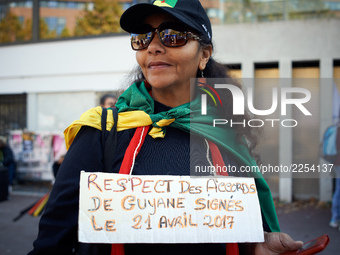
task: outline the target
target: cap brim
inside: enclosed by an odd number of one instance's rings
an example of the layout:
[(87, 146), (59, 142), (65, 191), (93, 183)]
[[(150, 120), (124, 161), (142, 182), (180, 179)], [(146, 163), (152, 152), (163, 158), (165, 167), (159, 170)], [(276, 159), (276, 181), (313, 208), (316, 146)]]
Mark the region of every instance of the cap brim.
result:
[(190, 27), (196, 30), (195, 26), (192, 25), (190, 21), (185, 19), (180, 13), (176, 13), (176, 10), (173, 8), (164, 8), (154, 5), (145, 3), (141, 3), (133, 6), (126, 10), (121, 17), (120, 22), (121, 28), (130, 33), (134, 32), (134, 28), (143, 22), (144, 22), (145, 18), (153, 14), (158, 13), (166, 13), (181, 21)]

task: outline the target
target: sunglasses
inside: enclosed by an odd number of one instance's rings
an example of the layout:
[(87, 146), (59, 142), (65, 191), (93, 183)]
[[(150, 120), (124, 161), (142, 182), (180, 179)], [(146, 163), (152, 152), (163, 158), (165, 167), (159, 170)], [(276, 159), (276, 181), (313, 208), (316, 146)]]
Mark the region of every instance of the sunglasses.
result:
[(136, 28), (132, 34), (131, 32), (131, 45), (132, 49), (137, 51), (147, 48), (153, 39), (156, 32), (159, 39), (164, 46), (169, 47), (179, 47), (184, 46), (187, 42), (189, 38), (193, 38), (195, 40), (202, 41), (198, 36), (191, 32), (187, 31), (187, 29), (182, 23), (170, 22), (165, 22), (161, 24), (156, 28), (154, 28), (148, 24), (144, 24)]

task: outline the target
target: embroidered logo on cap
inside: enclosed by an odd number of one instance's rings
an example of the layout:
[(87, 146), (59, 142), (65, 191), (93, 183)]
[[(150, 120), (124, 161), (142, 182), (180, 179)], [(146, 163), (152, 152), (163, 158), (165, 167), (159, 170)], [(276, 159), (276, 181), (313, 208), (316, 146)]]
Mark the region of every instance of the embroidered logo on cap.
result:
[(162, 7), (167, 7), (174, 8), (178, 0), (157, 0), (152, 4), (154, 5)]
[(209, 39), (211, 39), (211, 36), (209, 32), (204, 24), (202, 24), (202, 26), (207, 34), (208, 34)]

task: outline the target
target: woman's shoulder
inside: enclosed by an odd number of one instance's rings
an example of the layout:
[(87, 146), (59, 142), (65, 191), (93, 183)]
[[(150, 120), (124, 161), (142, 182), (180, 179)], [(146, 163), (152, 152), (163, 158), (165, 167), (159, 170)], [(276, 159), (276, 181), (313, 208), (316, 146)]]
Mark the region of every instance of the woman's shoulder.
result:
[[(67, 127), (64, 131), (65, 141), (67, 149), (69, 148), (73, 141), (76, 136), (82, 127), (85, 126), (91, 127), (96, 129), (101, 130), (101, 125), (102, 107), (98, 106), (99, 107), (92, 108), (82, 114), (78, 120), (73, 121), (71, 125)], [(111, 119), (112, 117), (112, 112), (111, 114)]]

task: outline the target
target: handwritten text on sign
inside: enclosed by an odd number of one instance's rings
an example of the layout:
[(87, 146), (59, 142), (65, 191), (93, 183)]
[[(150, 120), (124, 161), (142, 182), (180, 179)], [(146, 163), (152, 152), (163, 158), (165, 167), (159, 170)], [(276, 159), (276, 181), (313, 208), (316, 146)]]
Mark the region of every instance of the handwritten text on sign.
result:
[(187, 176), (132, 176), (108, 173), (97, 173), (81, 172), (79, 212), (79, 241), (89, 243), (196, 243), (219, 242), (263, 242), (263, 235), (262, 222), (256, 187), (253, 178), (191, 178)]

